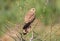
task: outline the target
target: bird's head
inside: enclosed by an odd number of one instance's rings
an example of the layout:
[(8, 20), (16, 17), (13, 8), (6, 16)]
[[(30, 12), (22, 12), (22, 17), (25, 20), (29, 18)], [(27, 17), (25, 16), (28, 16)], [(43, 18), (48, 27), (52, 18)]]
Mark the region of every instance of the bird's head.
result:
[(30, 11), (34, 13), (35, 13), (36, 9), (35, 11), (35, 8), (31, 8)]

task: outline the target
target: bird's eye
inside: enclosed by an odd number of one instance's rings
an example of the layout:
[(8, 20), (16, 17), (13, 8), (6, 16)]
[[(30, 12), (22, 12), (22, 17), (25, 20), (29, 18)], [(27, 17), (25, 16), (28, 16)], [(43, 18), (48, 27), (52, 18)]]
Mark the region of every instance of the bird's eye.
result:
[(33, 10), (34, 12), (34, 7)]
[(35, 8), (33, 8), (29, 11), (35, 12)]

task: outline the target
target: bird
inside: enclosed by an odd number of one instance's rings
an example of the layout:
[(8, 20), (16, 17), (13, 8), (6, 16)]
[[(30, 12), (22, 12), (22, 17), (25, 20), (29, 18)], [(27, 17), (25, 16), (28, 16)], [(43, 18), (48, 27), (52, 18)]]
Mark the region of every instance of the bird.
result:
[(31, 8), (26, 14), (24, 18), (24, 23), (25, 23), (23, 27), (23, 34), (26, 35), (29, 31), (29, 30), (31, 27), (31, 22), (32, 24), (35, 19), (35, 10), (36, 12), (35, 8)]

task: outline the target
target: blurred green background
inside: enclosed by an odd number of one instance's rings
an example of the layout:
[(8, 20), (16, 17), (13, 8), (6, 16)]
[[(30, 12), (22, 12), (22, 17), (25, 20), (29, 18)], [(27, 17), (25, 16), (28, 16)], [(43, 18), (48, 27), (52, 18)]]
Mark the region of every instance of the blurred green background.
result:
[[(14, 24), (19, 23), (21, 23), (22, 24), (24, 20), (24, 17), (26, 13), (29, 9), (34, 7), (35, 9), (36, 7), (36, 18), (40, 20), (41, 20), (42, 23), (46, 26), (54, 24), (54, 25), (60, 23), (60, 0), (0, 0), (0, 30), (7, 30), (5, 28), (6, 23), (7, 25), (8, 23), (8, 21)], [(0, 36), (3, 34), (2, 31), (0, 31)], [(56, 41), (60, 41), (59, 39)], [(48, 40), (47, 39), (47, 41), (48, 41)]]

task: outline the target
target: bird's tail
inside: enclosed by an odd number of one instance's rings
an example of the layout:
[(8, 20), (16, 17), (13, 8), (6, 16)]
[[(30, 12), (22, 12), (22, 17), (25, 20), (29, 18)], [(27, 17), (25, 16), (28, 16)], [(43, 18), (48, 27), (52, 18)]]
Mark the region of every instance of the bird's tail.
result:
[(25, 23), (25, 25), (23, 27), (23, 33), (24, 35), (28, 33), (28, 29), (32, 26), (29, 25), (32, 23)]

